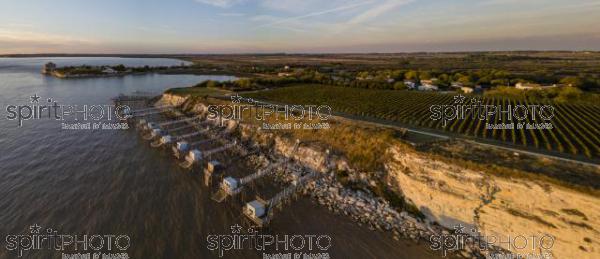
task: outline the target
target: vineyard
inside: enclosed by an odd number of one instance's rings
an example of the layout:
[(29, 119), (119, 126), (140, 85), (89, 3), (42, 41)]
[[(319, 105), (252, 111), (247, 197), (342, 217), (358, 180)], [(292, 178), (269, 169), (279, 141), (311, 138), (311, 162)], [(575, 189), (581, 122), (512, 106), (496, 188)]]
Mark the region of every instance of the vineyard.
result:
[(434, 120), (430, 109), (431, 105), (453, 105), (455, 101), (455, 94), (446, 94), (409, 91), (377, 90), (316, 85), (299, 85), (258, 92), (250, 93), (243, 95), (256, 99), (281, 103), (294, 104), (329, 105), (334, 111), (352, 115), (368, 117), (410, 125), (415, 127), (431, 129), (477, 138), (491, 139), (522, 146), (531, 147), (575, 155), (581, 155), (591, 158), (600, 158), (600, 106), (594, 105), (547, 103), (535, 103), (525, 100), (502, 98), (479, 98), (480, 104), (506, 107), (510, 105), (514, 107), (518, 105), (550, 105), (554, 107), (553, 118), (548, 122), (552, 124), (552, 129), (538, 129), (518, 128), (508, 129), (486, 129), (486, 123), (492, 124), (513, 123), (519, 122), (532, 124), (542, 121), (539, 113), (528, 117), (520, 122), (513, 118), (511, 122), (504, 116), (496, 115), (481, 119), (466, 112), (465, 119), (449, 120), (444, 127), (442, 120)]

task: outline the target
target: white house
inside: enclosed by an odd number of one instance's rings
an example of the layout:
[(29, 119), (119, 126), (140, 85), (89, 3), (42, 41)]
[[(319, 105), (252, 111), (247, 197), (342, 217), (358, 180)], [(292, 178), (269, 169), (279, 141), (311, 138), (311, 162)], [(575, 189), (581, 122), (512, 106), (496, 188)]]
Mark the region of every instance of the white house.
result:
[(222, 186), (223, 189), (228, 192), (232, 192), (238, 188), (238, 182), (235, 178), (231, 177), (225, 177), (227, 178), (223, 179)]
[(192, 162), (198, 162), (202, 160), (202, 153), (200, 150), (196, 149), (190, 151), (186, 159), (187, 161)]
[(188, 142), (184, 141), (180, 141), (179, 143), (178, 141), (176, 145), (178, 150), (184, 152), (188, 150), (189, 149), (189, 145)]
[(163, 136), (161, 139), (161, 143), (164, 144), (168, 144), (172, 143), (173, 139), (170, 135), (165, 135), (167, 136)]
[(257, 218), (260, 218), (264, 216), (266, 211), (265, 208), (264, 204), (256, 200), (253, 201), (248, 203), (247, 203), (245, 207), (245, 213), (250, 216)]
[(429, 79), (425, 79), (420, 81), (421, 84), (424, 84), (435, 85), (438, 80), (437, 78), (433, 78)]
[(404, 84), (410, 89), (415, 89), (416, 87), (416, 83), (414, 81), (410, 80), (404, 80)]
[(210, 172), (214, 172), (219, 170), (220, 168), (221, 170), (221, 166), (220, 162), (216, 161), (217, 160), (212, 160), (207, 163), (207, 168)]
[(537, 90), (550, 88), (557, 87), (557, 85), (556, 84), (552, 85), (544, 85), (532, 83), (517, 83), (515, 86), (516, 89), (527, 90)]
[(465, 86), (461, 83), (459, 82), (452, 82), (451, 85), (452, 88), (462, 89), (461, 88)]
[(103, 69), (102, 72), (106, 74), (113, 74), (118, 72), (113, 69), (109, 67), (107, 67)]
[(473, 91), (475, 90), (471, 87), (467, 87), (463, 86), (464, 87), (460, 87), (460, 88), (462, 92), (467, 94), (475, 92)]
[(421, 91), (437, 91), (439, 90), (438, 86), (430, 84), (423, 84), (419, 86), (418, 85), (418, 90)]
[(438, 86), (434, 83), (439, 79), (435, 78), (433, 78), (429, 80), (422, 80), (420, 81), (421, 85), (418, 88), (418, 90), (423, 91), (435, 91), (439, 90)]

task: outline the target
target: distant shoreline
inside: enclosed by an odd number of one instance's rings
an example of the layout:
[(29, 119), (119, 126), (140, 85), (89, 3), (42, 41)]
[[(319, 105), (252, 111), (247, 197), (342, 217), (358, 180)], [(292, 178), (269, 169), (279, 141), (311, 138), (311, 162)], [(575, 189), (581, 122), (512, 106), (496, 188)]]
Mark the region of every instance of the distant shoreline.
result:
[(280, 55), (288, 55), (292, 56), (299, 55), (309, 56), (324, 55), (376, 55), (380, 54), (397, 55), (431, 54), (455, 54), (478, 53), (564, 53), (600, 53), (600, 50), (502, 50), (498, 51), (492, 50), (487, 50), (485, 51), (423, 51), (401, 52), (328, 52), (310, 52), (306, 53), (298, 52), (280, 52), (248, 53), (244, 52), (236, 53), (189, 53), (167, 54), (137, 54), (117, 53), (105, 54), (83, 53), (47, 53), (25, 54), (0, 54), (0, 57), (15, 58), (40, 57), (110, 57), (133, 58), (164, 58), (183, 59), (187, 57), (218, 56), (234, 56), (238, 55), (243, 56), (257, 56)]

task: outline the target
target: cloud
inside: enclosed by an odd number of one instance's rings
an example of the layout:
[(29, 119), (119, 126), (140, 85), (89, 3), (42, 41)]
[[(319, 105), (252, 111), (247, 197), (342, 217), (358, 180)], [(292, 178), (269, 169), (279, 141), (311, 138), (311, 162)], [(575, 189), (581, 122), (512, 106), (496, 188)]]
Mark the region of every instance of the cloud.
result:
[(243, 2), (245, 2), (245, 0), (194, 0), (197, 2), (223, 8), (228, 8), (234, 5), (239, 4)]
[(353, 25), (357, 24), (361, 24), (376, 18), (377, 17), (398, 7), (412, 2), (412, 0), (388, 0), (365, 11), (357, 15), (351, 19), (348, 23)]
[[(328, 28), (329, 33), (337, 34), (344, 33), (351, 29), (355, 32), (362, 31), (376, 32), (381, 33), (392, 28), (388, 25), (381, 27), (382, 22), (386, 22), (376, 18), (378, 18), (386, 13), (393, 11), (399, 7), (413, 2), (415, 0), (387, 0), (383, 1), (379, 1), (371, 5), (370, 7), (360, 11), (348, 20), (332, 24)], [(360, 30), (357, 30), (357, 26), (360, 26)], [(378, 23), (373, 23), (374, 20)]]
[(320, 16), (328, 14), (336, 13), (348, 10), (357, 8), (365, 5), (370, 4), (374, 1), (365, 1), (363, 2), (355, 3), (339, 6), (334, 8), (321, 11), (317, 11), (309, 13), (302, 15), (290, 17), (286, 18), (276, 19), (268, 23), (257, 26), (256, 28), (265, 27), (285, 23), (289, 22), (296, 21), (312, 17)]
[(99, 43), (94, 40), (84, 38), (67, 36), (65, 35), (51, 34), (33, 31), (26, 31), (21, 29), (15, 30), (0, 26), (0, 53), (21, 52), (35, 53), (59, 51), (69, 51), (74, 52), (85, 46), (95, 46)]
[(331, 8), (337, 6), (342, 6), (359, 2), (365, 2), (358, 0), (328, 0), (326, 1), (322, 0), (260, 0), (260, 6), (266, 9), (276, 11), (288, 13), (294, 13), (299, 14), (319, 10)]
[(244, 13), (228, 12), (226, 13), (221, 13), (217, 14), (220, 16), (227, 17), (241, 17), (246, 15)]

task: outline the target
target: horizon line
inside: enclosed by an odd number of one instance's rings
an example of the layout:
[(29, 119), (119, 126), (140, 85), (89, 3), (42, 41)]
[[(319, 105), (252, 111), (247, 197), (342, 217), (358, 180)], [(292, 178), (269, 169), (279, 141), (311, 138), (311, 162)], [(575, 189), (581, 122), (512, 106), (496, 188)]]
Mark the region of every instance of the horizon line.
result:
[(517, 49), (513, 50), (494, 50), (452, 51), (408, 51), (388, 52), (384, 51), (360, 52), (239, 52), (205, 53), (116, 53), (118, 52), (112, 53), (14, 53), (0, 54), (0, 57), (13, 56), (185, 56), (208, 55), (338, 55), (361, 54), (409, 54), (432, 53), (444, 54), (459, 53), (499, 53), (522, 52), (600, 52), (600, 50), (587, 50), (583, 49), (579, 50), (555, 49), (542, 50), (528, 49)]

